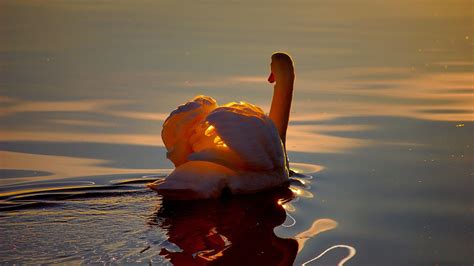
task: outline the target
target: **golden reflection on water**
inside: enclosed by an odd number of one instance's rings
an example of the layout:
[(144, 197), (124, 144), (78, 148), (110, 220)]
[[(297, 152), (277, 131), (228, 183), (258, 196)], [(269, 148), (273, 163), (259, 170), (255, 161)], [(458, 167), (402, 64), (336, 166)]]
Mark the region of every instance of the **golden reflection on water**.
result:
[(157, 169), (125, 169), (103, 166), (103, 164), (108, 162), (106, 160), (75, 158), (71, 157), (47, 155), (39, 155), (15, 152), (0, 151), (1, 165), (1, 169), (16, 169), (29, 170), (43, 172), (48, 172), (52, 174), (46, 177), (41, 175), (33, 177), (3, 178), (0, 178), (0, 185), (17, 184), (23, 182), (38, 181), (48, 179), (59, 179), (71, 177), (104, 175), (134, 173), (148, 173), (157, 172)]
[(331, 230), (337, 227), (338, 223), (334, 220), (327, 218), (322, 218), (313, 222), (313, 223), (310, 228), (296, 235), (295, 238), (298, 242), (298, 252), (300, 252), (304, 247), (307, 240), (323, 232)]
[[(82, 100), (60, 101), (21, 101), (21, 100), (8, 97), (0, 96), (0, 103), (9, 103), (9, 106), (0, 108), (0, 117), (22, 113), (56, 112), (86, 112), (110, 115), (113, 116), (133, 119), (155, 121), (164, 121), (168, 115), (168, 113), (157, 113), (133, 111), (126, 111), (111, 107), (134, 103), (129, 100), (114, 100), (110, 99)], [(83, 121), (82, 125), (92, 125), (87, 123), (94, 123), (99, 124), (99, 122), (89, 121)], [(60, 120), (70, 124), (67, 120)], [(105, 121), (101, 123), (108, 124)]]
[[(309, 92), (324, 93), (331, 95), (332, 100), (309, 97), (307, 101), (295, 100), (290, 120), (294, 123), (314, 122), (349, 116), (397, 116), (428, 120), (465, 122), (474, 121), (472, 109), (474, 105), (474, 88), (471, 72), (465, 71), (450, 72), (446, 71), (423, 71), (408, 67), (359, 67), (334, 70), (306, 71), (297, 77), (296, 94)], [(72, 112), (82, 112), (102, 114), (127, 119), (140, 120), (161, 123), (167, 116), (166, 112), (124, 111), (119, 106), (134, 103), (129, 100), (98, 99), (67, 101), (28, 101), (2, 96), (0, 101), (5, 104), (0, 110), (0, 116), (5, 117), (21, 113)], [(288, 151), (319, 153), (346, 153), (357, 148), (374, 145), (374, 141), (331, 135), (331, 132), (373, 131), (373, 126), (363, 125), (322, 125), (290, 124), (287, 140)], [(164, 146), (158, 132), (137, 134), (133, 133), (83, 133), (67, 131), (62, 132), (19, 130), (12, 128), (4, 128), (0, 133), (0, 140), (5, 141), (27, 141), (96, 142), (107, 143)], [(200, 84), (205, 87), (251, 85), (266, 86), (264, 77), (256, 76), (227, 76), (210, 81), (206, 84)], [(117, 122), (80, 119), (66, 119), (56, 118), (48, 120), (59, 125), (104, 128), (118, 126)], [(474, 65), (469, 61), (440, 61), (429, 64), (434, 68), (467, 67)], [(267, 102), (260, 105), (266, 106)]]
[[(265, 76), (257, 76), (268, 69), (255, 65), (266, 59), (266, 53), (275, 49), (285, 49), (294, 54), (298, 68), (287, 146), (290, 152), (324, 153), (348, 153), (357, 148), (380, 144), (375, 141), (340, 136), (344, 133), (377, 131), (376, 125), (327, 125), (341, 118), (382, 116), (448, 122), (459, 130), (469, 129), (468, 122), (473, 121), (474, 92), (472, 72), (472, 0), (440, 1), (364, 1), (338, 1), (316, 4), (309, 1), (267, 4), (254, 2), (251, 9), (240, 3), (217, 5), (213, 3), (188, 3), (191, 8), (183, 9), (180, 3), (153, 3), (120, 4), (61, 1), (19, 1), (1, 2), (5, 22), (0, 30), (5, 41), (0, 42), (2, 57), (0, 64), (2, 91), (9, 96), (0, 95), (0, 117), (3, 123), (0, 132), (0, 141), (75, 142), (89, 142), (162, 147), (159, 129), (168, 112), (188, 98), (205, 92), (217, 98), (230, 98), (239, 93), (233, 101), (243, 100), (255, 103), (267, 110), (271, 93)], [(51, 172), (51, 176), (0, 178), (1, 185), (68, 177), (158, 171), (154, 169), (119, 169), (107, 166), (105, 160), (89, 159), (1, 151), (0, 157), (1, 168)], [(233, 207), (241, 216), (223, 209), (225, 219), (218, 232), (225, 232), (237, 239), (241, 236), (257, 237), (255, 247), (261, 247), (265, 236), (240, 228), (245, 212), (238, 203)], [(336, 228), (337, 222), (327, 218), (315, 220), (311, 227), (296, 236), (301, 251), (311, 237)], [(170, 234), (179, 237), (190, 228), (200, 228), (189, 221), (202, 221), (200, 211), (191, 217), (179, 216), (181, 209), (176, 207)], [(429, 210), (429, 200), (406, 204), (388, 201), (372, 202), (382, 209), (394, 211)], [(284, 208), (289, 219), (288, 227), (296, 223), (290, 214), (298, 209), (298, 202), (280, 202), (278, 219), (284, 220)], [(309, 264), (335, 248), (346, 248), (350, 253), (339, 265), (355, 255), (355, 249), (347, 245), (334, 245), (302, 265)], [(436, 205), (460, 215), (464, 210), (455, 203)], [(204, 238), (213, 232), (216, 221), (211, 221), (203, 227)], [(254, 217), (267, 218), (253, 201), (249, 205), (256, 210)], [(293, 243), (276, 238), (268, 229), (268, 242)], [(299, 196), (308, 196), (301, 187), (291, 189)], [(261, 18), (268, 14), (268, 23), (261, 23)], [(257, 221), (250, 221), (245, 228), (251, 228)], [(214, 208), (205, 208), (205, 212), (212, 214)], [(296, 172), (305, 167), (295, 166)], [(187, 238), (178, 238), (186, 244)], [(308, 180), (300, 180), (304, 186)]]
[(302, 266), (304, 266), (320, 258), (330, 251), (337, 248), (344, 248), (348, 250), (349, 252), (349, 254), (344, 258), (337, 263), (337, 266), (342, 266), (354, 256), (355, 256), (356, 252), (356, 250), (354, 247), (347, 245), (335, 245), (331, 247), (322, 252), (321, 254), (315, 257), (314, 258), (303, 263), (302, 262)]
[[(294, 109), (291, 118), (292, 122), (309, 122), (322, 121), (347, 116), (397, 116), (440, 121), (459, 121), (463, 122), (474, 121), (472, 109), (474, 102), (472, 76), (471, 72), (419, 72), (409, 68), (386, 68), (357, 68), (339, 69), (338, 73), (325, 71), (313, 72), (316, 83), (308, 78), (309, 72), (298, 77), (297, 82), (298, 91), (326, 92), (331, 94), (335, 101), (318, 99), (306, 101), (296, 100), (293, 105)], [(120, 105), (132, 103), (127, 100), (88, 100), (66, 101), (23, 101), (5, 96), (0, 99), (7, 105), (0, 109), (0, 116), (5, 117), (20, 113), (59, 112), (83, 112), (103, 114), (129, 119), (149, 121), (160, 123), (167, 117), (167, 113), (119, 110)], [(287, 147), (289, 151), (319, 153), (345, 153), (360, 147), (376, 144), (372, 141), (346, 137), (332, 136), (331, 132), (365, 131), (374, 130), (373, 126), (363, 125), (319, 125), (291, 124), (288, 130)], [(11, 128), (0, 130), (0, 140), (5, 141), (29, 141), (92, 142), (164, 146), (157, 131), (152, 134), (94, 133), (83, 133), (67, 131), (60, 132), (36, 131), (24, 131)], [(119, 125), (115, 122), (103, 121), (93, 121), (85, 119), (64, 119), (56, 118), (49, 121), (60, 125), (90, 127), (114, 127)], [(224, 78), (223, 83), (230, 80), (234, 82), (264, 84), (265, 78), (256, 76), (236, 76)], [(472, 62), (455, 61), (433, 63), (434, 66), (471, 66)], [(373, 86), (382, 86), (384, 89), (374, 89)], [(357, 96), (358, 101), (351, 97), (345, 97), (352, 95)], [(394, 74), (399, 75), (396, 79), (390, 77)]]
[[(305, 247), (307, 241), (313, 239), (319, 234), (336, 229), (338, 225), (338, 222), (329, 218), (320, 218), (313, 221), (312, 225), (307, 229), (297, 234), (293, 238), (298, 242), (298, 248), (297, 253), (300, 254)], [(299, 175), (301, 177), (292, 177), (292, 179), (296, 180), (303, 186), (295, 185), (291, 185), (289, 188), (293, 193), (296, 199), (300, 197), (306, 197), (310, 198), (314, 195), (309, 191), (309, 187), (311, 176), (303, 174), (306, 173), (315, 173), (320, 171), (324, 168), (316, 165), (302, 164), (295, 163), (290, 166), (301, 171), (295, 176)], [(341, 266), (352, 258), (356, 253), (356, 249), (348, 245), (340, 244), (329, 247), (318, 255), (302, 263), (302, 265), (306, 265), (319, 259), (333, 249), (342, 248), (348, 249), (349, 252), (347, 256), (337, 261), (337, 265)], [(287, 218), (285, 222), (280, 226), (287, 228), (295, 226), (297, 222), (295, 218), (290, 213), (296, 211), (296, 207), (290, 202), (284, 199), (279, 199), (277, 203), (285, 209)], [(312, 250), (305, 253), (311, 254)], [(294, 203), (297, 204), (298, 200)]]
[[(325, 126), (303, 125), (290, 125), (287, 135), (287, 142), (286, 146), (289, 151), (295, 151), (317, 153), (336, 153), (349, 152), (356, 148), (369, 145), (372, 141), (366, 140), (332, 136), (321, 133), (316, 133), (326, 130), (330, 130), (335, 126)], [(354, 130), (361, 130), (361, 126), (348, 126), (344, 128), (354, 128)], [(325, 128), (322, 131), (321, 128)]]
[(9, 97), (9, 102), (13, 103), (7, 107), (0, 108), (0, 116), (11, 115), (24, 112), (99, 112), (108, 108), (115, 105), (119, 105), (128, 103), (130, 101), (124, 100), (103, 100), (99, 99), (95, 100), (86, 100), (64, 101), (22, 101), (10, 98)]
[[(317, 133), (315, 132), (335, 131), (339, 131), (347, 129), (360, 130), (367, 130), (369, 127), (355, 125), (353, 126), (335, 126), (291, 125), (288, 134), (287, 149), (290, 151), (297, 151), (317, 153), (321, 152), (336, 153), (347, 152), (355, 148), (369, 145), (372, 141), (349, 138), (331, 136)], [(45, 131), (37, 132), (13, 130), (0, 130), (0, 140), (5, 141), (37, 141), (60, 142), (94, 142), (120, 144), (129, 144), (140, 145), (157, 146), (164, 147), (161, 137), (158, 133), (152, 134), (121, 134), (115, 133), (111, 134), (103, 133), (58, 132)], [(76, 121), (59, 121), (60, 123), (86, 126), (89, 122), (81, 120)], [(99, 122), (100, 126), (107, 126), (110, 124), (103, 124)], [(97, 122), (90, 122), (95, 124)]]
[(39, 132), (4, 130), (0, 132), (0, 139), (4, 141), (34, 141), (57, 142), (94, 142), (101, 143), (124, 144), (158, 146), (162, 147), (163, 146), (160, 134), (118, 134), (96, 133), (63, 132), (43, 131)]
[[(316, 173), (321, 171), (324, 170), (324, 167), (320, 165), (310, 164), (304, 163), (290, 162), (290, 168), (296, 173)], [(306, 178), (311, 179), (312, 177), (313, 176), (307, 175), (305, 175)]]
[[(296, 99), (292, 107), (302, 112), (292, 111), (291, 121), (316, 121), (327, 120), (343, 116), (398, 116), (428, 120), (445, 121), (474, 121), (471, 108), (474, 104), (474, 86), (471, 72), (433, 72), (417, 70), (407, 67), (376, 67), (369, 68), (362, 67), (358, 68), (348, 68), (329, 71), (307, 72), (297, 77), (296, 84)], [(236, 77), (215, 78), (211, 81), (196, 82), (191, 85), (199, 91), (199, 88), (226, 87), (231, 86), (228, 81), (237, 81), (241, 84), (253, 83), (257, 86), (265, 87), (264, 77)], [(333, 100), (322, 101), (310, 96), (311, 101), (302, 101), (297, 99), (297, 92), (316, 93), (324, 92), (333, 95)], [(470, 66), (470, 62), (457, 61), (453, 62), (442, 62), (432, 63), (433, 66), (441, 65), (446, 66)], [(264, 110), (268, 110), (266, 103), (260, 103)], [(338, 96), (344, 96), (346, 100), (341, 100)], [(392, 78), (394, 74), (402, 77)], [(315, 113), (315, 109), (324, 111)], [(359, 98), (366, 96), (361, 102)], [(437, 112), (429, 112), (434, 110), (440, 110)], [(240, 84), (233, 84), (234, 87)], [(189, 87), (191, 83), (186, 83)]]
[(115, 123), (99, 121), (93, 121), (77, 119), (52, 119), (48, 121), (50, 121), (57, 124), (73, 126), (93, 127), (114, 127), (118, 125)]
[[(311, 192), (302, 188), (298, 188), (296, 187), (290, 186), (290, 190), (297, 196), (300, 197), (309, 198), (313, 198), (314, 196)], [(299, 181), (303, 183), (305, 181)]]
[[(445, 71), (423, 71), (410, 68), (380, 68), (349, 68), (336, 71), (322, 71), (308, 73), (298, 79), (298, 85), (307, 92), (319, 92), (330, 93), (336, 101), (321, 101), (316, 100), (298, 102), (293, 105), (302, 111), (316, 108), (324, 111), (323, 115), (315, 115), (314, 120), (324, 119), (326, 115), (331, 118), (350, 115), (355, 116), (396, 116), (428, 120), (443, 121), (474, 121), (472, 107), (474, 103), (474, 86), (472, 72), (466, 71), (449, 72)], [(462, 62), (448, 62), (452, 65), (457, 65), (467, 67), (473, 64)], [(312, 119), (306, 112), (302, 112), (307, 118)]]

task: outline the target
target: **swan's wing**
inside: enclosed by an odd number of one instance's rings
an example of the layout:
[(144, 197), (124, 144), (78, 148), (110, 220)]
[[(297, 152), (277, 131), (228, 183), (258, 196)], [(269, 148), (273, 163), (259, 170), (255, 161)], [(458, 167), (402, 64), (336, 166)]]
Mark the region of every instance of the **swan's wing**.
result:
[(172, 111), (168, 118), (165, 120), (161, 134), (163, 142), (167, 150), (167, 157), (174, 163), (176, 167), (188, 161), (187, 156), (193, 152), (191, 143), (190, 142), (191, 134), (192, 136), (196, 125), (200, 124), (209, 113), (217, 107), (216, 101), (210, 97), (201, 95), (178, 107), (176, 110)]
[[(193, 150), (196, 152), (189, 156), (189, 160), (198, 160), (215, 162), (229, 167), (230, 166), (244, 170), (257, 171), (269, 171), (277, 169), (284, 169), (286, 161), (282, 143), (273, 122), (266, 116), (260, 108), (248, 103), (241, 102), (239, 103), (231, 103), (215, 109), (209, 113), (201, 125), (206, 128), (206, 132), (210, 135), (216, 145), (203, 145)], [(210, 128), (212, 132), (208, 132)]]

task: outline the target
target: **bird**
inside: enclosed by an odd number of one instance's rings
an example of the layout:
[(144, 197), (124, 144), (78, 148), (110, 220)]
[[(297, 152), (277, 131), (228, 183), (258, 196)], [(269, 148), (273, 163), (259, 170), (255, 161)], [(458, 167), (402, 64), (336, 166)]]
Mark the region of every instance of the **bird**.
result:
[(149, 188), (158, 192), (164, 199), (173, 200), (189, 200), (218, 198), (227, 194), (248, 194), (268, 190), (288, 183), (290, 174), (286, 150), (286, 134), (289, 120), (295, 76), (292, 58), (287, 53), (277, 52), (271, 55), (270, 74), (267, 81), (274, 83), (273, 96), (268, 116), (257, 106), (243, 101), (224, 104), (219, 106), (212, 97), (199, 95), (174, 110), (164, 122), (161, 134), (162, 139), (167, 151), (167, 157), (174, 164), (175, 168), (167, 177), (148, 184)]

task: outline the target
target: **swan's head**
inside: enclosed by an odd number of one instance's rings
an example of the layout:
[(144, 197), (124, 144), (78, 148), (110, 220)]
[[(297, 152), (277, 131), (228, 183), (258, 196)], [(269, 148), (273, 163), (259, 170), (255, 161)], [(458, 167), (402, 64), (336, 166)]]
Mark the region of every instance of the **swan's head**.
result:
[(268, 81), (271, 83), (282, 81), (288, 81), (292, 82), (294, 79), (294, 71), (293, 62), (291, 58), (288, 54), (281, 52), (277, 52), (272, 55), (271, 60), (271, 72)]

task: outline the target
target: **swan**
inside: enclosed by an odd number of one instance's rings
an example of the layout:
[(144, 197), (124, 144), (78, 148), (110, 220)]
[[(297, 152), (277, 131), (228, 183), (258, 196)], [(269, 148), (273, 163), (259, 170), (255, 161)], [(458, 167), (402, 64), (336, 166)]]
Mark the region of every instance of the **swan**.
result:
[(147, 185), (167, 199), (176, 200), (190, 200), (195, 199), (218, 198), (224, 193), (241, 194), (253, 193), (270, 189), (288, 182), (289, 178), (289, 170), (285, 144), (293, 91), (294, 77), (295, 79), (293, 62), (290, 56), (280, 51), (271, 55), (271, 71), (268, 81), (275, 84), (270, 112), (268, 116), (258, 107), (246, 102), (233, 102), (218, 106), (216, 101), (208, 96), (199, 95), (174, 110), (164, 122), (161, 134), (165, 146), (167, 150), (167, 158), (173, 162), (175, 169), (163, 180), (158, 180)]

